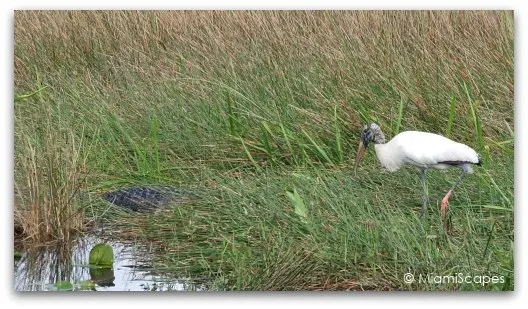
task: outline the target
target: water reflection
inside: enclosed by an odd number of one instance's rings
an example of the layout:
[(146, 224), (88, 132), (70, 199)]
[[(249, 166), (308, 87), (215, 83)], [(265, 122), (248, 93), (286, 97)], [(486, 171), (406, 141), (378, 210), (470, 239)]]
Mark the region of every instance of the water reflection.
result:
[[(148, 259), (149, 253), (144, 247), (130, 243), (111, 241), (94, 236), (88, 236), (66, 246), (23, 249), (22, 257), (14, 262), (14, 286), (16, 291), (43, 291), (50, 290), (50, 286), (62, 281), (67, 281), (78, 287), (79, 283), (91, 280), (95, 282), (95, 290), (100, 291), (187, 291), (206, 290), (205, 283), (198, 284), (189, 280), (178, 278), (172, 278), (152, 271)], [(112, 246), (114, 253), (114, 264), (112, 269), (97, 269), (86, 267), (91, 248), (101, 242), (105, 242)]]

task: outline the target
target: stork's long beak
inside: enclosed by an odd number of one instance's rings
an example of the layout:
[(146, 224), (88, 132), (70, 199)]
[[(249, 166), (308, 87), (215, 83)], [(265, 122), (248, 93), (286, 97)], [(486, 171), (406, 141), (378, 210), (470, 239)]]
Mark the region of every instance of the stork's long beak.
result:
[(354, 165), (354, 173), (356, 177), (357, 175), (357, 168), (360, 162), (363, 158), (365, 154), (366, 148), (363, 142), (361, 140), (358, 148)]

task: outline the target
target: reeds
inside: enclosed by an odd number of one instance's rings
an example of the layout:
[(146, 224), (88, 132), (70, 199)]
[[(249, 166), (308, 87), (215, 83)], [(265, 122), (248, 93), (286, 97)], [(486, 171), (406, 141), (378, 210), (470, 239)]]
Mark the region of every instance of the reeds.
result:
[[(217, 289), (319, 289), (323, 281), (330, 288), (369, 286), (376, 289), (489, 289), (477, 285), (441, 287), (426, 284), (404, 285), (400, 276), (410, 268), (423, 272), (490, 271), (508, 275), (508, 283), (497, 288), (513, 289), (513, 16), (512, 11), (16, 11), (15, 16), (15, 226), (21, 226), (25, 236), (57, 241), (82, 228), (82, 203), (75, 202), (78, 190), (129, 184), (169, 183), (203, 189), (205, 200), (155, 216), (116, 221), (133, 237), (148, 241), (160, 250), (156, 266), (170, 271), (213, 276)], [(459, 188), (451, 206), (457, 234), (448, 239), (439, 233), (438, 210), (431, 204), (429, 225), (422, 227), (412, 207), (422, 205), (416, 173), (381, 173), (372, 156), (367, 157), (363, 178), (354, 178), (349, 170), (362, 126), (374, 121), (393, 135), (406, 129), (442, 133), (481, 152), (485, 164)], [(428, 178), (432, 202), (442, 197), (454, 175), (439, 172)]]
[[(60, 117), (54, 114), (58, 106), (50, 106), (41, 109), (40, 117), (33, 120), (38, 128), (34, 134), (28, 134), (18, 121), (17, 127), (24, 131), (16, 132), (20, 139), (17, 143), (17, 150), (16, 162), (14, 224), (24, 240), (35, 245), (53, 242), (64, 243), (71, 241), (76, 234), (84, 230), (84, 212), (82, 208), (81, 190), (85, 187), (86, 161), (85, 155), (89, 148), (83, 138), (84, 128), (78, 128), (78, 132), (65, 131), (60, 127), (61, 123)], [(24, 98), (16, 103), (20, 105), (31, 103)], [(37, 99), (37, 104), (42, 104), (42, 99)]]

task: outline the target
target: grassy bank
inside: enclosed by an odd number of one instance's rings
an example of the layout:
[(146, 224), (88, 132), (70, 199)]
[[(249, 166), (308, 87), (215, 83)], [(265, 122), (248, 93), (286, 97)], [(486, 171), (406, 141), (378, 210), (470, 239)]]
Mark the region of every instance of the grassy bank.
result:
[[(125, 236), (154, 243), (159, 252), (156, 267), (177, 274), (210, 277), (213, 289), (275, 290), (280, 289), (411, 289), (415, 290), (460, 289), (513, 289), (513, 14), (509, 12), (438, 11), (392, 12), (387, 11), (225, 12), (88, 12), (15, 12), (15, 225), (22, 236), (51, 235), (40, 240), (63, 239), (67, 232), (83, 230), (81, 223), (99, 218), (98, 208), (77, 197), (79, 192), (93, 192), (131, 184), (171, 184), (203, 192), (199, 201), (154, 215), (131, 217), (123, 221), (118, 213), (109, 218)], [(403, 130), (416, 129), (444, 134), (475, 148), (484, 160), (484, 166), (466, 178), (450, 204), (454, 235), (443, 235), (438, 208), (440, 200), (459, 171), (429, 173), (430, 202), (427, 225), (420, 225), (417, 213), (422, 201), (418, 175), (412, 168), (392, 174), (382, 171), (372, 152), (355, 178), (350, 170), (362, 125), (373, 121), (380, 124), (388, 138)], [(506, 277), (503, 283), (487, 285), (465, 284), (403, 283), (403, 275), (408, 272), (418, 275), (494, 274)]]

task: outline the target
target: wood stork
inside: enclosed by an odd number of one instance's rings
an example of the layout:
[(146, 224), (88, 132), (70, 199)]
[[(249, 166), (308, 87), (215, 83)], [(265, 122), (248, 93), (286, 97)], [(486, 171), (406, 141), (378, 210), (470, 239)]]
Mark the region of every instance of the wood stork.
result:
[(421, 213), (422, 222), (426, 213), (427, 201), (426, 172), (429, 168), (444, 169), (451, 167), (457, 167), (461, 169), (462, 173), (443, 199), (441, 206), (441, 210), (444, 227), (447, 227), (445, 219), (449, 203), (449, 199), (458, 185), (467, 173), (472, 173), (472, 164), (481, 165), (481, 161), (476, 151), (464, 144), (458, 143), (440, 135), (431, 133), (416, 131), (407, 131), (399, 133), (386, 144), (385, 137), (379, 126), (375, 122), (365, 126), (361, 134), (361, 139), (357, 153), (354, 166), (354, 170), (357, 176), (357, 168), (364, 155), (367, 148), (370, 142), (374, 143), (375, 151), (380, 162), (388, 171), (392, 172), (396, 171), (405, 164), (410, 164), (416, 166), (420, 171), (420, 176), (424, 191), (423, 202)]

